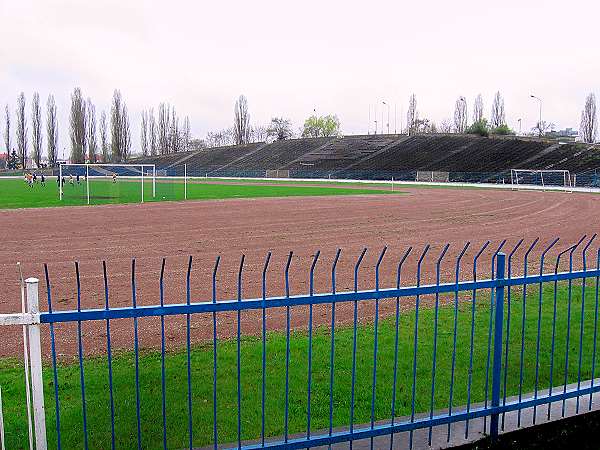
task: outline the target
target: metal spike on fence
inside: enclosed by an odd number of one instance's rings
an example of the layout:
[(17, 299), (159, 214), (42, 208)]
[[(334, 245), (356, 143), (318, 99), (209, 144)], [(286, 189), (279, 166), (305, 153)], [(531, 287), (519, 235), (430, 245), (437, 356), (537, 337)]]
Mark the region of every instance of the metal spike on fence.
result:
[[(167, 449), (167, 434), (166, 411), (166, 383), (165, 352), (166, 343), (165, 342), (165, 321), (164, 314), (160, 314), (161, 332), (161, 397), (162, 419), (162, 428), (163, 448)], [(161, 268), (159, 282), (159, 290), (160, 304), (161, 308), (164, 307), (164, 275), (166, 263), (166, 258), (162, 257)]]
[[(334, 382), (335, 352), (335, 320), (336, 304), (333, 300), (331, 307), (331, 328), (330, 351), (330, 384), (329, 395), (330, 399), (329, 404), (329, 436), (331, 436), (333, 431), (333, 388)], [(342, 250), (338, 248), (332, 264), (331, 273), (332, 293), (335, 294), (336, 290), (336, 270), (338, 261)], [(331, 448), (330, 444), (327, 448)]]
[[(470, 343), (469, 371), (468, 373), (467, 402), (466, 410), (469, 414), (471, 406), (471, 393), (472, 381), (473, 363), (474, 341), (474, 326), (475, 320), (476, 300), (477, 290), (474, 286), (472, 293), (471, 318)], [(480, 257), (490, 244), (490, 240), (487, 240), (475, 255), (473, 261), (473, 268), (472, 273), (474, 282), (477, 282), (477, 264)], [(465, 423), (465, 439), (469, 438), (468, 437), (470, 420), (468, 418)]]
[[(218, 435), (217, 412), (217, 324), (216, 311), (213, 311), (212, 315), (213, 327), (213, 434), (214, 448), (216, 449), (218, 445)], [(217, 303), (217, 283), (216, 279), (219, 267), (221, 257), (218, 255), (213, 269), (212, 280), (212, 302)]]
[[(600, 281), (600, 277), (597, 276), (595, 279), (595, 306), (593, 343), (592, 360), (591, 384), (591, 388), (594, 389), (595, 370), (596, 358), (597, 342), (598, 320), (599, 295)], [(594, 391), (592, 389), (589, 394), (588, 411), (591, 411), (592, 407), (593, 399), (593, 395)], [(598, 248), (597, 251), (596, 270), (600, 271), (600, 248)]]
[[(312, 348), (313, 326), (313, 303), (310, 303), (309, 308), (308, 335), (308, 367), (307, 398), (307, 427), (306, 436), (309, 440), (311, 433), (311, 415), (312, 385)], [(314, 291), (314, 270), (320, 255), (320, 249), (315, 254), (311, 265), (309, 279), (310, 277), (309, 286), (309, 295), (313, 297)]]
[[(506, 336), (505, 349), (504, 362), (503, 393), (502, 406), (506, 405), (507, 380), (509, 359), (508, 359), (510, 335), (511, 309), (511, 287), (510, 284), (507, 288), (507, 315)], [(521, 238), (515, 245), (508, 256), (507, 275), (508, 280), (512, 278), (512, 258), (521, 246), (525, 239)], [(505, 412), (503, 412), (501, 419), (501, 430), (504, 431), (505, 421)]]
[[(358, 306), (358, 301), (354, 299), (353, 312), (353, 344), (352, 365), (351, 388), (350, 418), (350, 433), (353, 433), (354, 429), (354, 419), (355, 397), (356, 367), (357, 332)], [(354, 292), (358, 292), (358, 273), (360, 266), (367, 251), (367, 247), (364, 247), (355, 264), (354, 269)], [(353, 446), (353, 442), (351, 439), (349, 447), (352, 450)]]
[[(237, 434), (238, 448), (241, 448), (241, 433), (242, 435), (241, 426), (241, 309), (237, 309), (237, 314), (237, 386), (237, 405), (238, 409), (237, 420)], [(242, 254), (238, 271), (237, 282), (237, 302), (242, 302), (242, 277), (245, 259), (245, 254)]]
[[(439, 292), (436, 292), (435, 298), (434, 315), (434, 331), (433, 354), (432, 360), (431, 383), (430, 408), (430, 419), (433, 419), (435, 391), (435, 380), (437, 356), (437, 337), (439, 313)], [(441, 264), (451, 244), (446, 243), (436, 262), (436, 286), (439, 287), (441, 274), (440, 271)], [(428, 436), (428, 445), (431, 447), (433, 426), (430, 426)]]
[(265, 419), (266, 385), (266, 303), (265, 305), (266, 297), (266, 276), (271, 256), (271, 252), (269, 251), (266, 257), (262, 273), (262, 378), (261, 401), (261, 443), (264, 447), (265, 441)]
[[(460, 280), (460, 265), (463, 257), (470, 246), (470, 241), (467, 241), (463, 248), (456, 259), (455, 268), (455, 284), (457, 285), (457, 289), (454, 294), (454, 312), (453, 323), (454, 329), (452, 358), (450, 387), (448, 409), (448, 415), (452, 416), (454, 385), (454, 380), (456, 361), (457, 335), (458, 317), (458, 284)], [(451, 437), (451, 425), (449, 422), (447, 429), (447, 442), (449, 442)]]
[[(392, 391), (391, 418), (390, 425), (393, 426), (395, 421), (396, 393), (398, 360), (398, 345), (399, 331), (400, 309), (400, 299), (399, 295), (396, 299), (395, 322), (394, 354), (393, 386)], [(412, 250), (412, 246), (405, 251), (398, 264), (397, 269), (397, 279), (396, 288), (400, 290), (401, 282), (401, 272), (403, 264), (409, 256)], [(394, 433), (390, 433), (390, 450), (393, 450)]]
[[(285, 400), (284, 423), (284, 440), (287, 444), (289, 437), (289, 374), (290, 352), (290, 307), (288, 303), (286, 306), (286, 358), (285, 381)], [(285, 294), (288, 299), (290, 295), (289, 278), (289, 270), (293, 255), (293, 251), (289, 251), (284, 273), (285, 283)], [(241, 441), (238, 436), (238, 449), (241, 445)]]
[[(192, 395), (191, 372), (191, 313), (186, 313), (186, 345), (187, 367), (187, 377), (188, 397), (187, 401), (188, 411), (188, 444), (191, 449), (193, 445), (193, 428), (192, 405)], [(191, 305), (191, 275), (193, 259), (193, 255), (189, 255), (186, 279), (186, 304)]]
[[(415, 416), (416, 384), (417, 357), (418, 341), (418, 332), (419, 310), (420, 297), (418, 293), (416, 296), (415, 309), (414, 345), (413, 348), (412, 384), (411, 407), (411, 415), (410, 419), (411, 423), (414, 423)], [(417, 287), (420, 287), (421, 277), (421, 272), (422, 264), (430, 248), (430, 244), (426, 244), (418, 261), (416, 279), (417, 283)], [(413, 449), (413, 430), (411, 430), (409, 434), (409, 449)]]

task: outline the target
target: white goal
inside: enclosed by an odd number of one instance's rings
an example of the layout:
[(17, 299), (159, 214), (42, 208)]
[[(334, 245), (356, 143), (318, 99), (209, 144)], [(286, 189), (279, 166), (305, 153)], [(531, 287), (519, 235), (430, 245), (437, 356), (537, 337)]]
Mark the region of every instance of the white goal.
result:
[(511, 169), (511, 182), (513, 189), (515, 189), (540, 186), (544, 190), (547, 188), (562, 188), (568, 192), (572, 192), (572, 181), (570, 173), (568, 170), (539, 170), (517, 169)]
[[(59, 176), (57, 181), (60, 201), (72, 197), (86, 200), (89, 205), (93, 199), (99, 199), (105, 202), (109, 202), (113, 199), (118, 202), (123, 196), (129, 196), (130, 200), (144, 202), (144, 195), (156, 198), (156, 166), (151, 164), (74, 164), (68, 163), (59, 165)], [(128, 183), (126, 187), (119, 185), (122, 183)]]

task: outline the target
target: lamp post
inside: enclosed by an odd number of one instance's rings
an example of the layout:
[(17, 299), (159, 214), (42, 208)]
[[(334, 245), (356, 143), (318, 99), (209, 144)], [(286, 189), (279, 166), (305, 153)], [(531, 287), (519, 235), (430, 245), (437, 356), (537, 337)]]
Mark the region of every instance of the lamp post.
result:
[(464, 110), (465, 114), (464, 117), (461, 118), (461, 125), (460, 123), (461, 129), (461, 133), (463, 133), (466, 131), (467, 113), (467, 107), (466, 100), (464, 96), (460, 96), (459, 99), (460, 102), (464, 104)]
[(521, 135), (522, 125), (522, 119), (520, 118), (518, 119), (519, 127), (519, 135)]
[(374, 133), (376, 136), (377, 132), (377, 103), (375, 103), (374, 108), (374, 119), (375, 129)]
[(529, 96), (534, 99), (538, 100), (539, 104), (539, 120), (538, 124), (539, 134), (540, 138), (542, 135), (542, 99), (532, 94)]
[[(390, 126), (389, 122), (390, 118), (390, 106), (384, 101), (381, 103), (387, 107), (387, 134), (390, 134)], [(383, 114), (382, 115), (383, 117)]]

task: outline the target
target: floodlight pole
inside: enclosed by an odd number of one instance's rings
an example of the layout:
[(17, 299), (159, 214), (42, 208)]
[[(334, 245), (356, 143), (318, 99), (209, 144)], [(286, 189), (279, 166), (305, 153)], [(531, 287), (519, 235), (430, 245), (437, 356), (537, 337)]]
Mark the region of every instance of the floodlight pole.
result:
[(90, 165), (86, 164), (86, 183), (87, 199), (87, 203), (89, 206), (90, 202), (90, 198), (89, 181), (89, 166)]

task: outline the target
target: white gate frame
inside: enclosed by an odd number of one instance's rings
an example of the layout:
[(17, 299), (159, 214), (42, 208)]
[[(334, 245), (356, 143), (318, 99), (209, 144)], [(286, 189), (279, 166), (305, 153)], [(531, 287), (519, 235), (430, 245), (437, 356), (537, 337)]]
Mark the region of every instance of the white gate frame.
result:
[[(29, 278), (21, 282), (23, 308), (22, 313), (0, 314), (0, 326), (23, 325), (24, 349), (24, 358), (26, 387), (29, 442), (29, 448), (33, 450), (35, 441), (35, 450), (47, 450), (47, 443), (44, 400), (42, 370), (42, 359), (39, 302), (39, 280), (35, 278)], [(4, 432), (1, 409), (1, 396), (0, 398), (0, 439), (4, 450)], [(33, 432), (32, 427), (31, 411), (33, 411)], [(25, 312), (25, 292), (27, 308)]]

